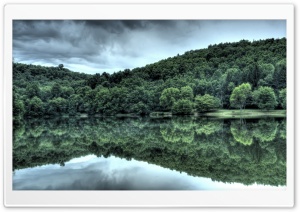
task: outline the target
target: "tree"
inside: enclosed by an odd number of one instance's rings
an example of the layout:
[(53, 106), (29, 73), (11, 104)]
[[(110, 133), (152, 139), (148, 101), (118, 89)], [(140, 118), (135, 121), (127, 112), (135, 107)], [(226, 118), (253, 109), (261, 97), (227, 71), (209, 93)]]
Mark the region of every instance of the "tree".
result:
[(71, 87), (62, 87), (61, 90), (60, 96), (63, 98), (67, 99), (68, 98), (73, 94), (74, 94), (74, 89)]
[(283, 59), (278, 62), (277, 62), (275, 66), (274, 79), (273, 84), (274, 82), (274, 87), (277, 89), (281, 89), (286, 88), (286, 59)]
[(176, 114), (185, 115), (192, 114), (193, 108), (193, 104), (190, 100), (186, 99), (181, 99), (177, 101), (176, 101), (173, 106), (172, 109), (172, 113)]
[(95, 101), (97, 105), (96, 110), (96, 112), (101, 113), (105, 113), (105, 112), (107, 109), (107, 104), (111, 101), (112, 95), (111, 96), (110, 91), (108, 88), (102, 87), (104, 88), (99, 89), (96, 94), (96, 99), (93, 101)]
[(51, 91), (52, 98), (60, 97), (62, 90), (61, 85), (58, 83), (56, 83), (52, 86)]
[(75, 115), (78, 111), (79, 113), (81, 108), (79, 108), (83, 105), (83, 101), (81, 97), (79, 96), (81, 95), (76, 94), (72, 94), (68, 99), (68, 113), (71, 115)]
[(239, 108), (240, 110), (244, 108), (245, 108), (247, 101), (251, 95), (252, 94), (251, 89), (251, 85), (248, 83), (244, 83), (234, 88), (230, 97), (230, 103), (231, 107), (235, 108)]
[(165, 110), (169, 110), (170, 111), (172, 109), (173, 105), (178, 98), (179, 98), (180, 94), (180, 93), (179, 89), (171, 87), (172, 88), (168, 88), (164, 89), (160, 97), (160, 104)]
[(180, 98), (182, 99), (186, 99), (192, 101), (194, 97), (193, 93), (193, 89), (189, 86), (184, 86), (186, 87), (181, 87), (180, 92)]
[(279, 91), (279, 102), (280, 106), (284, 109), (286, 109), (286, 88), (282, 89)]
[(19, 95), (17, 95), (14, 91), (13, 94), (13, 119), (21, 119), (23, 116), (25, 112), (25, 109), (23, 101), (20, 99)]
[(63, 70), (64, 65), (63, 64), (59, 64), (58, 68), (61, 70), (62, 68)]
[(59, 98), (55, 98), (49, 101), (48, 108), (48, 113), (54, 115), (55, 115), (66, 112), (67, 110), (67, 102), (64, 98), (58, 97)]
[(260, 79), (258, 83), (259, 86), (271, 86), (274, 80), (273, 78), (275, 67), (271, 64), (260, 64), (259, 67), (260, 73), (261, 71), (260, 78)]
[(274, 109), (277, 104), (276, 97), (274, 91), (271, 87), (262, 86), (257, 89), (257, 90), (253, 92), (254, 101), (257, 106), (261, 109), (265, 109), (267, 110)]
[(216, 97), (212, 96), (208, 94), (206, 94), (202, 96), (196, 96), (195, 101), (195, 109), (199, 112), (203, 112), (210, 111), (214, 109), (216, 109), (220, 107), (220, 100)]
[(28, 115), (33, 116), (39, 116), (43, 115), (44, 111), (44, 108), (42, 100), (36, 96), (34, 96), (29, 102)]
[(105, 81), (105, 77), (101, 77), (99, 73), (95, 73), (97, 74), (91, 76), (87, 81), (88, 82), (86, 82), (88, 86), (89, 86), (93, 89), (95, 89), (97, 86), (98, 85)]
[(29, 84), (26, 87), (26, 94), (30, 100), (32, 98), (35, 97), (33, 96), (40, 97), (40, 89), (38, 83), (34, 82)]
[(136, 113), (142, 115), (148, 114), (149, 112), (149, 107), (148, 109), (147, 105), (140, 101), (141, 102), (139, 102), (135, 104), (131, 107), (131, 112)]

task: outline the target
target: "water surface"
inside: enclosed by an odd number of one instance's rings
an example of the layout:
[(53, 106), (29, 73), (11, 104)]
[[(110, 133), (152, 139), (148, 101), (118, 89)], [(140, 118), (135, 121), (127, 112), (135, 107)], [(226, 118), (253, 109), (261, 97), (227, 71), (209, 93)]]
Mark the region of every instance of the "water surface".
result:
[(13, 167), (14, 171), (13, 186), (15, 190), (154, 190), (205, 190), (228, 189), (264, 188), (281, 189), (286, 187), (286, 119), (255, 119), (239, 120), (207, 119), (191, 117), (175, 117), (171, 119), (161, 120), (154, 120), (146, 118), (132, 119), (118, 119), (114, 118), (96, 119), (34, 119), (26, 120), (22, 124), (14, 126), (13, 159)]

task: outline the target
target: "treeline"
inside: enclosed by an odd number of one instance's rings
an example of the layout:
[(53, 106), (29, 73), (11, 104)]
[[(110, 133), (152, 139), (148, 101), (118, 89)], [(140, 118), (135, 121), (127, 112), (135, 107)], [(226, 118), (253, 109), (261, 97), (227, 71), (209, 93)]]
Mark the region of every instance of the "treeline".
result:
[(65, 68), (61, 64), (57, 67), (46, 67), (17, 63), (13, 63), (13, 113), (15, 119), (19, 119), (25, 116), (51, 116), (64, 114), (73, 115), (80, 113), (111, 115), (122, 113), (148, 114), (153, 111), (170, 111), (176, 114), (190, 114), (196, 111), (203, 112), (220, 108), (237, 108), (286, 109), (286, 38), (280, 39), (270, 39), (250, 42), (245, 40), (234, 43), (224, 43), (216, 45), (212, 45), (205, 49), (189, 51), (182, 55), (178, 55), (141, 68), (129, 69), (111, 74), (106, 73), (91, 75), (73, 72)]

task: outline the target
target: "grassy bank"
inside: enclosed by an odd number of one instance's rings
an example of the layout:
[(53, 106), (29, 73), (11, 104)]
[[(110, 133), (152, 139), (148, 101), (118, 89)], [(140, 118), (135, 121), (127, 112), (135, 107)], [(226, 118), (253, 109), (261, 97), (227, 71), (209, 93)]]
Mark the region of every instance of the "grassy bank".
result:
[(272, 117), (286, 117), (286, 110), (268, 110), (270, 111), (255, 109), (246, 109), (239, 111), (241, 110), (230, 110), (220, 109), (222, 110), (218, 110), (211, 112), (209, 112), (201, 114), (202, 113), (196, 114), (199, 116), (204, 116), (222, 118), (253, 118)]

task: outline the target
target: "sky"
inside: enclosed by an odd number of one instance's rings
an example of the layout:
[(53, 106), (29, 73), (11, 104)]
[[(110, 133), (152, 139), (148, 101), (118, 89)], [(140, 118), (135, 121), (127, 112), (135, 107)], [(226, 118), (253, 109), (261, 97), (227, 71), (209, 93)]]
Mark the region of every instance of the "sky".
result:
[(187, 51), (205, 48), (209, 45), (230, 42), (236, 42), (244, 39), (250, 41), (271, 38), (281, 38), (286, 37), (286, 20), (13, 20), (13, 58), (15, 62), (30, 64), (49, 66), (57, 66), (61, 64), (72, 71), (81, 72), (91, 74), (107, 72), (112, 73), (126, 69), (131, 69), (153, 63), (163, 59), (185, 53)]

